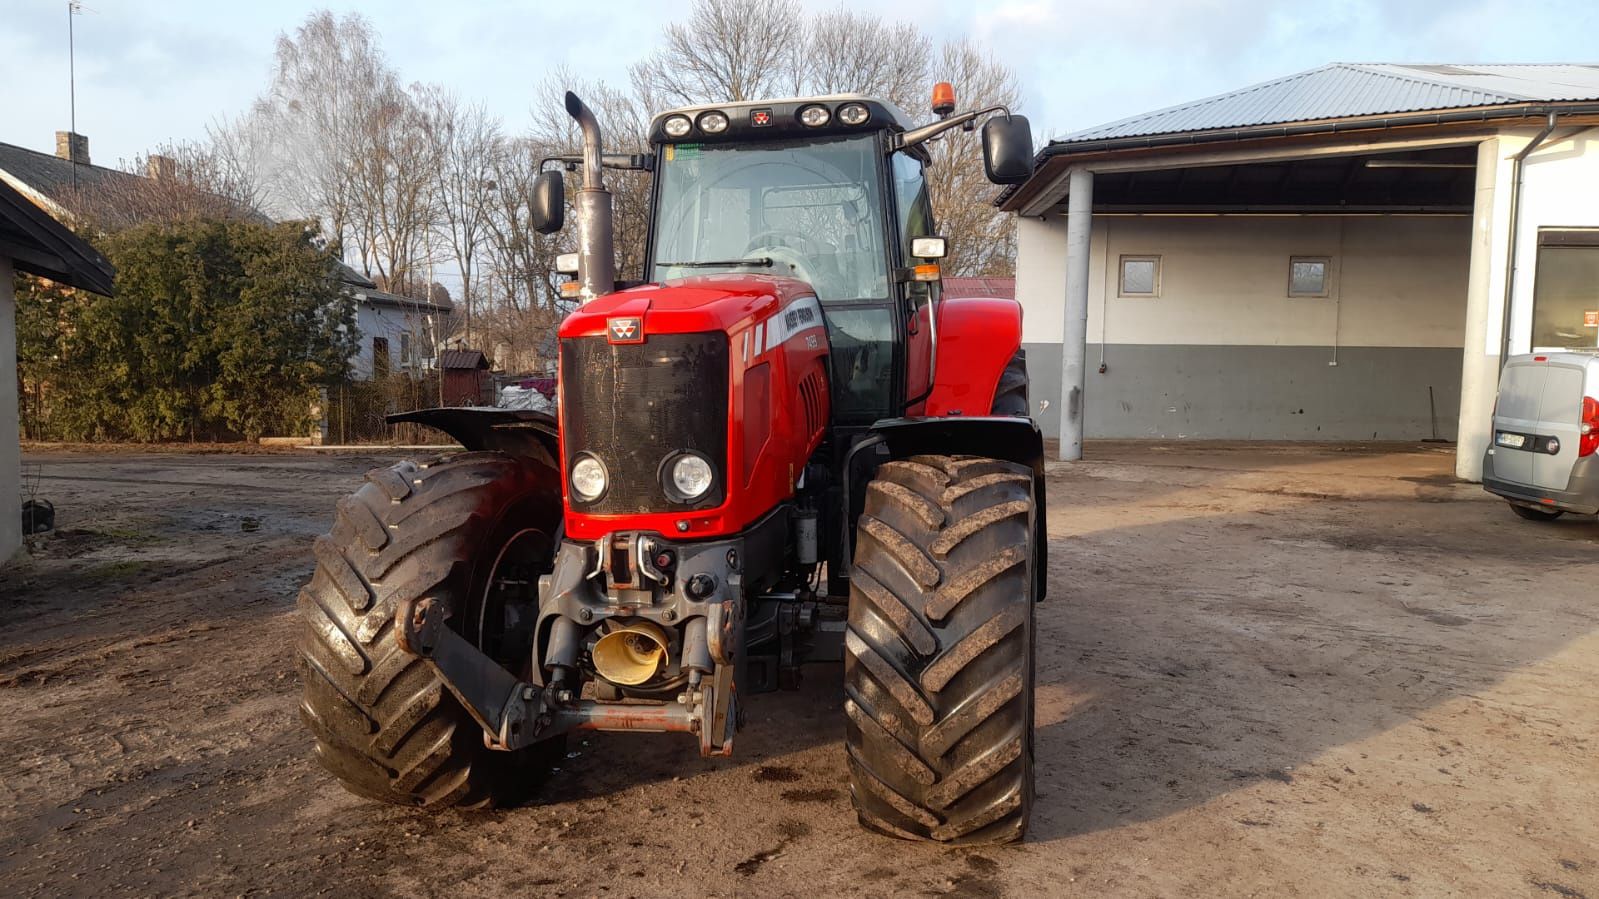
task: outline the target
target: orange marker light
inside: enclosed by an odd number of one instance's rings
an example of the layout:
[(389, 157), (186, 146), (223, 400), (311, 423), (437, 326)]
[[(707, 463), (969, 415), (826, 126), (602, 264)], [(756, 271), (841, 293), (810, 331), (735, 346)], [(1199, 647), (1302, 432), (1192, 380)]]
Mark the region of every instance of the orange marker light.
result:
[(936, 114), (942, 116), (952, 113), (956, 107), (955, 90), (950, 82), (939, 82), (933, 87), (931, 109)]
[(940, 278), (940, 266), (935, 263), (917, 264), (913, 270), (913, 280), (918, 281), (938, 281)]

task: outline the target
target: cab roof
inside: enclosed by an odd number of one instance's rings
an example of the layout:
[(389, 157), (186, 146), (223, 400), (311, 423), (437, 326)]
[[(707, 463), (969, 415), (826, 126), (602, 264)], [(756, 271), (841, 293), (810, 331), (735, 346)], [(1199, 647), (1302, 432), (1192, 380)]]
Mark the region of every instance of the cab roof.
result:
[[(900, 109), (890, 102), (856, 93), (844, 93), (818, 96), (700, 104), (667, 110), (656, 115), (650, 124), (649, 137), (651, 144), (745, 141), (803, 134), (830, 135), (870, 132), (885, 129), (895, 132), (908, 130), (915, 126)], [(799, 121), (799, 112), (809, 106), (825, 106), (831, 114), (828, 123), (822, 126), (806, 126)], [(730, 124), (723, 132), (709, 133), (699, 128), (700, 117), (711, 110), (726, 114)], [(868, 120), (856, 125), (848, 125), (840, 121), (837, 110), (851, 103), (865, 106), (869, 112)], [(693, 125), (688, 133), (677, 137), (665, 134), (664, 123), (675, 116), (686, 116)]]

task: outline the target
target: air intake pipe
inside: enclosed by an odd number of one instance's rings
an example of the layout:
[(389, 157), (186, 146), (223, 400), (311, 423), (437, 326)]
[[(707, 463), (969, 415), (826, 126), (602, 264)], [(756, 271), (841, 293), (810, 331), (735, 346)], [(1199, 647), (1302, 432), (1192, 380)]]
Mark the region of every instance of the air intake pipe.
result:
[(591, 658), (598, 674), (611, 683), (629, 686), (641, 685), (651, 680), (665, 668), (668, 657), (668, 641), (666, 633), (660, 625), (646, 619), (633, 619), (618, 624), (596, 642), (591, 652)]
[(613, 291), (616, 283), (612, 197), (604, 184), (602, 161), (603, 155), (601, 131), (595, 115), (573, 92), (565, 93), (565, 108), (581, 129), (583, 142), (583, 184), (574, 197), (574, 209), (577, 217), (578, 277), (583, 303)]

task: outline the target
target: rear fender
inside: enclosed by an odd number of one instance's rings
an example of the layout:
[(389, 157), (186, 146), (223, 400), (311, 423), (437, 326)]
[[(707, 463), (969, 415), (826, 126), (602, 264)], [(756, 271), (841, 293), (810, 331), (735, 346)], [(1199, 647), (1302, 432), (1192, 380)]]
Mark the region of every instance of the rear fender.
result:
[(498, 451), (515, 457), (534, 459), (558, 470), (559, 446), (557, 418), (548, 413), (530, 410), (460, 407), (445, 407), (404, 412), (386, 416), (389, 424), (416, 423), (442, 431), (470, 451)]
[[(924, 454), (969, 455), (998, 459), (1023, 465), (1032, 470), (1035, 508), (1035, 598), (1040, 601), (1045, 597), (1047, 582), (1047, 519), (1043, 436), (1033, 419), (1009, 417), (961, 417), (888, 418), (874, 424), (869, 435), (850, 448), (843, 471), (854, 472), (857, 455), (863, 452), (877, 454), (878, 462)], [(845, 571), (853, 554), (854, 529), (868, 476), (846, 485), (845, 508), (849, 510), (849, 543), (845, 561)]]

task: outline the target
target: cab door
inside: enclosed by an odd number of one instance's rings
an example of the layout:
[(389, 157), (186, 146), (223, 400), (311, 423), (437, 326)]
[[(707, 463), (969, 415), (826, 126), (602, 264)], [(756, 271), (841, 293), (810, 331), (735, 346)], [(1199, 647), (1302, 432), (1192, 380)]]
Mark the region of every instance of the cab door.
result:
[[(935, 314), (941, 291), (939, 281), (896, 280), (895, 289), (902, 303), (905, 335), (906, 378), (905, 383), (906, 415), (919, 415), (925, 411), (925, 398), (930, 391), (933, 374), (933, 335), (935, 322), (930, 320)], [(904, 151), (892, 155), (892, 181), (898, 241), (897, 264), (903, 271), (921, 262), (910, 255), (911, 242), (918, 237), (933, 236), (936, 232), (922, 161)]]

